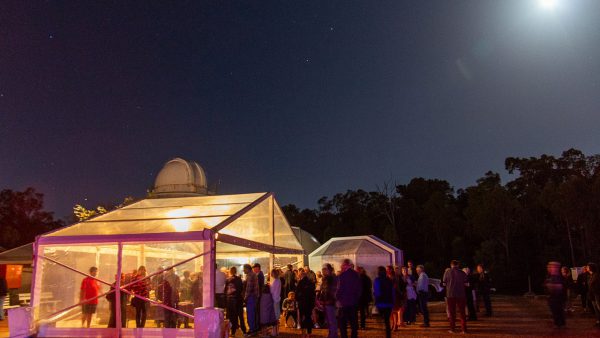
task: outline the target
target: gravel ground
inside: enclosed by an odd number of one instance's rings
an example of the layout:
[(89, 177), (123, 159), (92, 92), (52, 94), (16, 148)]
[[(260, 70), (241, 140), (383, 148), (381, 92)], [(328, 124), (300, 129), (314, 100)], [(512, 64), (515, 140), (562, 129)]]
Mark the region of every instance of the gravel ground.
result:
[[(567, 327), (562, 329), (554, 329), (544, 298), (540, 297), (534, 299), (514, 296), (493, 296), (494, 317), (488, 317), (480, 316), (480, 320), (468, 323), (468, 336), (479, 337), (600, 337), (600, 330), (593, 327), (595, 321), (593, 317), (583, 313), (580, 307), (575, 307), (575, 312), (567, 314)], [(393, 337), (447, 337), (452, 335), (447, 332), (449, 327), (446, 319), (444, 303), (440, 302), (430, 303), (431, 323), (431, 328), (421, 328), (417, 326), (422, 323), (422, 317), (417, 317), (417, 325), (409, 326), (393, 333)], [(359, 330), (359, 337), (373, 338), (378, 337), (384, 337), (383, 323), (379, 317), (374, 316), (367, 321), (367, 330)], [(281, 337), (300, 337), (300, 330), (282, 328)], [(8, 337), (8, 320), (0, 321), (0, 337)], [(326, 337), (328, 331), (324, 329), (314, 329), (312, 337)], [(242, 337), (239, 332), (236, 337)], [(458, 332), (455, 336), (461, 336)]]
[[(600, 337), (600, 330), (593, 327), (595, 321), (593, 317), (582, 313), (581, 307), (576, 307), (574, 312), (567, 315), (567, 327), (562, 329), (555, 329), (545, 302), (544, 298), (540, 297), (535, 299), (511, 296), (495, 296), (493, 300), (494, 317), (479, 316), (479, 321), (468, 322), (468, 336), (481, 337)], [(422, 317), (417, 317), (417, 325), (409, 326), (393, 333), (392, 337), (436, 337), (463, 336), (459, 334), (448, 334), (449, 325), (446, 319), (445, 304), (441, 302), (430, 303), (431, 321), (431, 328), (420, 328)], [(384, 337), (383, 323), (379, 317), (372, 317), (367, 324), (367, 330), (359, 331), (359, 337)], [(280, 337), (300, 337), (299, 330), (284, 329)], [(326, 337), (328, 331), (321, 329), (313, 330), (313, 337)]]

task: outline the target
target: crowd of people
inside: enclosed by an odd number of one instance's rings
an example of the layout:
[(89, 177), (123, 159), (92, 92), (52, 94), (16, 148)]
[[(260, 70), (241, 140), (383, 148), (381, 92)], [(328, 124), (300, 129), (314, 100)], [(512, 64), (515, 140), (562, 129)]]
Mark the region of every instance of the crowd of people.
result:
[[(289, 264), (286, 270), (275, 268), (265, 277), (259, 264), (250, 265), (246, 264), (243, 268), (245, 279), (238, 275), (236, 267), (230, 267), (224, 286), (226, 315), (231, 323), (231, 334), (235, 335), (239, 328), (247, 336), (254, 336), (259, 334), (275, 336), (279, 335), (279, 323), (282, 318), (285, 326), (301, 330), (303, 337), (310, 337), (314, 328), (328, 328), (329, 337), (338, 337), (338, 327), (341, 337), (347, 337), (347, 327), (350, 326), (352, 337), (356, 337), (359, 324), (358, 316), (360, 312), (360, 326), (365, 329), (366, 316), (369, 312), (369, 304), (373, 301), (372, 282), (361, 267), (355, 268), (348, 259), (341, 264), (341, 270), (336, 272), (331, 264), (325, 264), (320, 271), (314, 272), (308, 266), (295, 269)], [(244, 305), (246, 309), (246, 321), (243, 315)]]
[[(329, 338), (348, 337), (348, 326), (351, 338), (357, 338), (359, 329), (366, 329), (366, 319), (373, 311), (371, 304), (384, 322), (386, 337), (391, 337), (391, 332), (416, 323), (417, 313), (422, 314), (422, 328), (430, 327), (428, 304), (430, 284), (423, 265), (414, 266), (410, 260), (406, 266), (380, 266), (373, 281), (363, 268), (355, 265), (348, 259), (344, 259), (337, 272), (331, 264), (324, 264), (320, 271), (314, 272), (307, 266), (295, 269), (291, 264), (286, 269), (276, 268), (265, 275), (259, 263), (243, 265), (243, 279), (235, 267), (215, 269), (215, 306), (225, 309), (233, 337), (239, 329), (245, 336), (265, 335), (278, 336), (280, 321), (287, 327), (302, 330), (302, 337), (310, 337), (314, 328), (327, 328)], [(121, 292), (121, 325), (125, 327), (126, 305), (131, 305), (135, 310), (136, 328), (145, 327), (150, 298), (164, 305), (161, 318), (155, 318), (157, 327), (175, 328), (180, 326), (189, 327), (189, 319), (170, 310), (172, 308), (191, 314), (194, 308), (202, 306), (202, 274), (185, 271), (180, 278), (173, 269), (159, 268), (153, 277), (148, 279), (146, 268), (142, 265), (132, 273), (122, 275), (121, 284), (128, 292)], [(600, 276), (597, 265), (593, 263), (585, 265), (574, 280), (571, 270), (557, 262), (549, 262), (547, 268), (548, 276), (544, 284), (555, 326), (559, 328), (566, 326), (565, 313), (573, 312), (573, 300), (580, 294), (582, 310), (596, 317), (596, 326), (600, 328)], [(458, 318), (461, 332), (467, 332), (467, 321), (477, 320), (479, 304), (483, 303), (485, 316), (493, 316), (490, 295), (492, 289), (491, 278), (482, 264), (477, 265), (474, 273), (467, 267), (461, 269), (459, 261), (452, 260), (443, 277), (442, 285), (445, 289), (447, 315), (449, 323), (449, 332), (455, 333)], [(91, 319), (96, 310), (100, 288), (96, 279), (99, 270), (93, 266), (81, 284), (82, 326), (90, 326)], [(110, 304), (109, 327), (116, 327), (115, 293), (111, 292), (106, 297)]]
[[(262, 335), (278, 336), (279, 324), (282, 320), (285, 326), (302, 330), (302, 337), (310, 337), (314, 328), (327, 328), (329, 337), (348, 337), (348, 327), (352, 338), (357, 338), (359, 329), (366, 329), (366, 319), (374, 311), (380, 314), (384, 324), (387, 338), (391, 336), (391, 332), (416, 323), (417, 312), (424, 318), (421, 327), (430, 327), (428, 306), (429, 290), (429, 279), (422, 264), (415, 267), (410, 260), (406, 266), (380, 266), (373, 281), (363, 267), (355, 266), (349, 259), (341, 261), (340, 269), (336, 271), (331, 264), (324, 264), (320, 271), (314, 272), (307, 266), (296, 269), (290, 264), (286, 269), (275, 268), (265, 275), (258, 263), (244, 265), (242, 273), (238, 273), (237, 267), (215, 269), (215, 301), (217, 307), (225, 309), (227, 317), (231, 324), (232, 337), (239, 330), (246, 336)], [(154, 316), (156, 327), (189, 327), (189, 318), (171, 310), (176, 309), (182, 312), (192, 314), (194, 308), (202, 306), (202, 274), (183, 270), (183, 276), (179, 276), (173, 268), (158, 267), (157, 273), (149, 278), (145, 266), (141, 266), (131, 273), (121, 275), (121, 286), (129, 292), (121, 292), (121, 326), (126, 327), (127, 304), (134, 308), (136, 328), (145, 328), (150, 300), (163, 305)], [(487, 317), (492, 315), (490, 298), (491, 280), (481, 264), (473, 274), (468, 268), (460, 270), (457, 262), (452, 260), (451, 267), (445, 272), (442, 285), (446, 288), (447, 311), (451, 331), (455, 329), (457, 309), (460, 316), (462, 331), (466, 331), (466, 314), (472, 320), (476, 320), (477, 299), (483, 301)], [(98, 268), (92, 267), (81, 285), (82, 317), (82, 326), (90, 326), (91, 319), (96, 310), (100, 288), (96, 279)], [(115, 291), (105, 295), (110, 305), (109, 327), (116, 327)]]
[(562, 328), (566, 326), (566, 313), (574, 312), (573, 300), (579, 295), (583, 312), (594, 316), (596, 321), (595, 326), (600, 329), (600, 275), (598, 267), (595, 263), (589, 263), (581, 268), (575, 280), (571, 270), (565, 266), (561, 266), (560, 262), (549, 262), (547, 266), (548, 275), (544, 283), (544, 287), (548, 297), (548, 305), (553, 318), (555, 327)]
[[(231, 336), (241, 330), (245, 336), (263, 335), (278, 336), (280, 320), (287, 327), (301, 330), (302, 337), (310, 337), (314, 328), (327, 328), (329, 338), (348, 337), (348, 327), (352, 338), (357, 338), (359, 329), (366, 330), (366, 319), (374, 311), (379, 313), (385, 327), (386, 337), (406, 326), (415, 324), (418, 312), (423, 316), (422, 328), (430, 327), (428, 306), (429, 292), (429, 278), (423, 265), (414, 267), (410, 260), (406, 266), (380, 266), (373, 281), (363, 267), (355, 266), (349, 259), (341, 261), (340, 269), (336, 271), (331, 264), (324, 264), (320, 271), (314, 272), (307, 266), (296, 269), (291, 265), (284, 269), (275, 268), (265, 277), (259, 264), (243, 265), (244, 281), (235, 267), (230, 268), (224, 286), (226, 315), (231, 323)], [(478, 299), (484, 302), (486, 316), (492, 316), (490, 296), (491, 280), (483, 265), (478, 265), (475, 274), (467, 268), (460, 270), (457, 262), (453, 261), (450, 268), (445, 273), (443, 283), (446, 289), (448, 316), (451, 331), (454, 332), (457, 308), (460, 315), (462, 331), (466, 331), (466, 314), (472, 320), (476, 320)], [(245, 319), (243, 315), (245, 306), (247, 315)], [(216, 288), (220, 288), (221, 284), (217, 283)]]
[(467, 333), (467, 321), (473, 321), (477, 320), (478, 304), (482, 301), (485, 308), (485, 316), (489, 317), (492, 316), (492, 307), (490, 295), (492, 290), (491, 283), (491, 279), (483, 264), (478, 264), (476, 268), (476, 272), (472, 273), (470, 268), (466, 267), (462, 269), (460, 267), (460, 262), (456, 260), (452, 260), (448, 269), (444, 273), (442, 284), (445, 288), (446, 296), (446, 309), (450, 327), (448, 333), (454, 333), (456, 329), (457, 311), (461, 324), (461, 333)]
[[(121, 327), (127, 327), (127, 304), (135, 310), (135, 321), (137, 329), (145, 327), (151, 300), (165, 306), (156, 311), (154, 319), (156, 327), (174, 328), (179, 327), (191, 328), (188, 317), (182, 316), (170, 309), (176, 309), (192, 315), (194, 308), (202, 306), (202, 272), (196, 273), (185, 270), (180, 277), (173, 268), (165, 270), (161, 265), (157, 269), (157, 273), (149, 277), (145, 266), (141, 266), (130, 273), (122, 273), (121, 278), (121, 285), (128, 292), (120, 292), (120, 299)], [(90, 267), (89, 276), (84, 278), (81, 283), (80, 294), (80, 300), (82, 304), (82, 314), (81, 323), (82, 327), (90, 327), (93, 315), (96, 313), (101, 291), (100, 285), (96, 278), (98, 271), (98, 267)], [(109, 316), (108, 327), (116, 327), (116, 312), (115, 292), (109, 292), (105, 297), (109, 304), (110, 315)], [(116, 282), (111, 285), (110, 291), (116, 289)]]

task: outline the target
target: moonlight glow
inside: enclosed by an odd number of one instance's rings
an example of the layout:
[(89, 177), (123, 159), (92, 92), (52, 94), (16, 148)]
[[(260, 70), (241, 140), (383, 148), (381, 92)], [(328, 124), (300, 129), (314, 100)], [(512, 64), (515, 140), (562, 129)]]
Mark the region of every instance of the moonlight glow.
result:
[(539, 6), (545, 9), (550, 10), (554, 9), (557, 5), (558, 0), (538, 0)]

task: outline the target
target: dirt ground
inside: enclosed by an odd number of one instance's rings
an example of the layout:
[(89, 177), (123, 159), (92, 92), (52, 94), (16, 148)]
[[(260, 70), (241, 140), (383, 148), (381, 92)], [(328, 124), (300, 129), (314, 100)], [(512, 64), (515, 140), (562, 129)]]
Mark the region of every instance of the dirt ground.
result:
[[(493, 296), (494, 317), (488, 317), (480, 316), (480, 320), (468, 323), (468, 336), (479, 337), (600, 337), (600, 329), (593, 328), (595, 321), (593, 317), (583, 313), (581, 307), (575, 306), (575, 312), (567, 314), (567, 327), (562, 329), (555, 329), (552, 324), (548, 309), (543, 298), (539, 297), (534, 299), (514, 296)], [(431, 328), (421, 328), (417, 326), (422, 323), (422, 317), (417, 317), (417, 325), (409, 326), (393, 333), (393, 337), (445, 337), (449, 336), (444, 304), (440, 302), (430, 303), (431, 323)], [(367, 330), (359, 331), (359, 337), (384, 337), (383, 322), (375, 316), (367, 321)], [(300, 330), (282, 328), (281, 337), (300, 337)], [(8, 337), (8, 320), (0, 321), (0, 337)], [(314, 329), (312, 337), (326, 337), (328, 331), (324, 329)], [(236, 337), (241, 337), (241, 333), (237, 333)]]

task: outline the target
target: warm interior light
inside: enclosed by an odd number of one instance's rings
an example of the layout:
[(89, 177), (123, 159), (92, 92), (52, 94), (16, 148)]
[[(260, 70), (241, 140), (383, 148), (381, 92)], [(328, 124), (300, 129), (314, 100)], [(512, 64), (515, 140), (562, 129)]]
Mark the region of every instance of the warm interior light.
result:
[(172, 219), (174, 220), (170, 220), (171, 225), (174, 227), (177, 232), (184, 232), (189, 231), (191, 225), (191, 221), (188, 219)]
[(193, 212), (188, 209), (183, 208), (181, 209), (177, 209), (167, 212), (167, 216), (175, 219), (168, 220), (177, 232), (185, 232), (190, 230), (191, 224), (191, 220), (183, 218), (192, 216)]
[(205, 217), (207, 218), (203, 218), (202, 220), (206, 226), (211, 228), (221, 223), (224, 219), (223, 217)]

